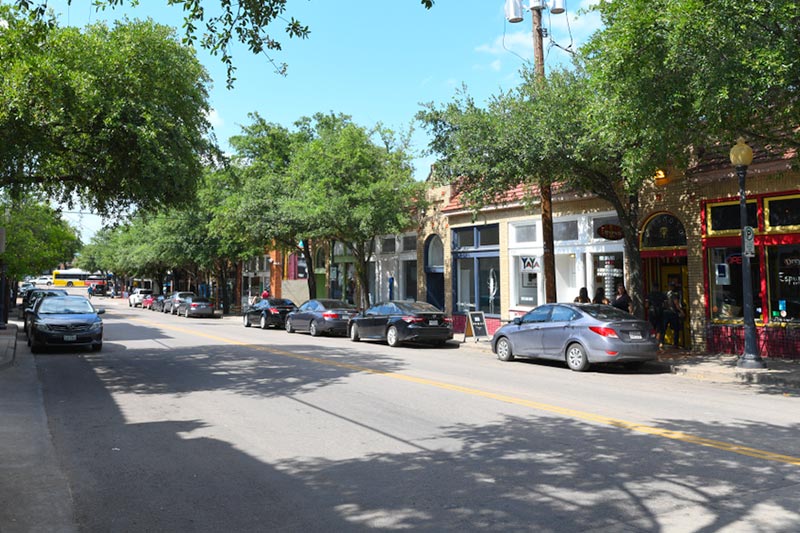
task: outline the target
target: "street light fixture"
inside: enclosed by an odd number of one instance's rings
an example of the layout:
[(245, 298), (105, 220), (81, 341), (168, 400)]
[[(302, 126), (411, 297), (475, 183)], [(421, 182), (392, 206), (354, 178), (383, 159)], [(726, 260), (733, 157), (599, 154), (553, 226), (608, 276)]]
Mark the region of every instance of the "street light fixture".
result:
[(741, 136), (730, 151), (730, 160), (736, 171), (738, 177), (740, 204), (740, 223), (742, 230), (741, 248), (742, 254), (743, 310), (744, 332), (744, 352), (738, 360), (737, 366), (746, 369), (766, 369), (766, 364), (759, 354), (756, 336), (756, 329), (754, 319), (752, 280), (750, 261), (754, 233), (752, 227), (748, 226), (746, 203), (745, 183), (748, 166), (752, 163), (753, 155), (752, 149), (745, 142)]

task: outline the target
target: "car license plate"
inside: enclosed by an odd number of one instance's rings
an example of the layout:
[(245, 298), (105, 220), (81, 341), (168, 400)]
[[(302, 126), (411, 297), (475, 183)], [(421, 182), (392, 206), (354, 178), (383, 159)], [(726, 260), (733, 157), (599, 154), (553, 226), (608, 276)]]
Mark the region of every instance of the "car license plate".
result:
[(77, 340), (77, 336), (75, 335), (64, 335), (63, 340), (66, 342), (73, 342)]
[(630, 334), (629, 335), (632, 340), (640, 340), (643, 338), (641, 333), (637, 331), (635, 332), (630, 332)]
[(439, 325), (439, 321), (434, 319), (429, 321), (429, 325), (433, 326), (437, 326)]

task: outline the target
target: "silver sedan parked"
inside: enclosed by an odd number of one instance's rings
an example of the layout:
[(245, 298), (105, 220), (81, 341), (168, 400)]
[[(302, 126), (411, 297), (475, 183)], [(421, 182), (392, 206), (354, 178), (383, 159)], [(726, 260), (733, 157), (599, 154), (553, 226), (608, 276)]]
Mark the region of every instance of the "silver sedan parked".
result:
[(650, 323), (608, 305), (588, 304), (558, 304), (542, 305), (496, 330), (492, 340), (492, 350), (501, 361), (510, 361), (517, 357), (529, 357), (565, 361), (570, 369), (577, 371), (586, 371), (591, 363), (624, 363), (630, 366), (637, 366), (647, 361), (656, 359), (658, 347), (657, 339)]

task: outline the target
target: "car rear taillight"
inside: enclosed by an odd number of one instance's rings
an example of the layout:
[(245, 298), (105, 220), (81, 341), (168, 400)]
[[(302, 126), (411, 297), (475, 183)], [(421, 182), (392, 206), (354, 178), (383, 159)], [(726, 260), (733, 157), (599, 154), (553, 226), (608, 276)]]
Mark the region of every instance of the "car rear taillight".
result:
[(616, 331), (612, 328), (595, 326), (590, 326), (589, 329), (594, 332), (604, 337), (619, 338)]
[(198, 306), (198, 304), (196, 303), (191, 303), (190, 306), (192, 308), (197, 308)]
[(444, 322), (450, 325), (454, 324), (453, 323), (453, 321), (452, 317), (444, 317)]
[(411, 323), (423, 323), (427, 320), (426, 319), (422, 317), (412, 316), (403, 316), (401, 319), (405, 322), (410, 324)]
[(339, 319), (340, 317), (341, 316), (337, 313), (333, 312), (323, 312), (322, 316), (326, 319)]
[(275, 314), (279, 314), (280, 312), (278, 308), (273, 307), (269, 309), (270, 313)]

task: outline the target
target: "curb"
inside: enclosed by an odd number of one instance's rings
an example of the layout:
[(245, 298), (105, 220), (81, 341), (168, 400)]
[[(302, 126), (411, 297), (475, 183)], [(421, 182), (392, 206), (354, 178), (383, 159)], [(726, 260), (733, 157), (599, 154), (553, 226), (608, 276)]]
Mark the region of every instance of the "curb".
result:
[(672, 364), (671, 369), (672, 374), (682, 377), (719, 382), (739, 383), (749, 385), (763, 385), (778, 386), (796, 389), (800, 389), (800, 377), (777, 371), (770, 372), (769, 370), (736, 370), (732, 372), (722, 372), (706, 369), (701, 369)]

